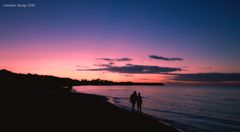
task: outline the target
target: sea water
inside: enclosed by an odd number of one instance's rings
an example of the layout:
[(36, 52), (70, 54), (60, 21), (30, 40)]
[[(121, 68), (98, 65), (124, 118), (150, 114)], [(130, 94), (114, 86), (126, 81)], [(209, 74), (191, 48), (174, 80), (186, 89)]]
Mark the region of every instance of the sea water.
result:
[(132, 105), (129, 102), (129, 97), (132, 93), (134, 91), (140, 92), (143, 97), (143, 112), (151, 115), (156, 117), (162, 121), (166, 122), (184, 131), (214, 131), (218, 132), (223, 131), (230, 132), (236, 131), (240, 131), (240, 87), (229, 87), (203, 86), (77, 86), (73, 88), (79, 92), (106, 96), (110, 98), (112, 103), (118, 106), (130, 110)]

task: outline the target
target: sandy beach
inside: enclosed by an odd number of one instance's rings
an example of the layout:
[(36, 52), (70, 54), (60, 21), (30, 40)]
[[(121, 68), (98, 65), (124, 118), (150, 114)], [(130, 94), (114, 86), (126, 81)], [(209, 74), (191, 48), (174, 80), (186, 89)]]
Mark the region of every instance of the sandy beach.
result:
[(13, 127), (8, 127), (9, 130), (13, 128), (19, 130), (38, 130), (47, 131), (51, 130), (78, 131), (84, 130), (85, 131), (101, 130), (108, 131), (150, 131), (177, 131), (176, 129), (165, 125), (160, 123), (155, 119), (137, 113), (129, 112), (115, 106), (107, 101), (106, 97), (87, 94), (75, 93), (66, 93), (64, 94), (51, 94), (43, 96), (30, 96), (20, 97), (16, 96), (16, 94), (14, 98), (5, 98), (6, 101), (2, 110), (4, 111), (5, 118), (3, 118), (6, 124)]

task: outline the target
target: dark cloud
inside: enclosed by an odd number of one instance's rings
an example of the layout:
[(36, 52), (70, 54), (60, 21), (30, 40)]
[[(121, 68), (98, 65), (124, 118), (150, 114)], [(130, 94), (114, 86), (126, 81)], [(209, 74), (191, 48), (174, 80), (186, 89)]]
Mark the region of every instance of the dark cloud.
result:
[(97, 58), (98, 60), (102, 60), (111, 62), (116, 61), (132, 61), (132, 59), (127, 57), (123, 57), (125, 58), (118, 58), (114, 59), (108, 58)]
[(166, 73), (170, 72), (181, 71), (181, 69), (179, 68), (164, 67), (154, 66), (138, 65), (134, 65), (130, 64), (132, 65), (118, 66), (109, 66), (104, 68), (88, 69), (76, 69), (79, 71), (106, 71), (119, 73), (136, 74), (155, 74)]
[(114, 65), (114, 63), (113, 62), (109, 62), (109, 65)]
[(126, 66), (132, 66), (134, 64), (128, 63), (127, 62)]
[(116, 59), (116, 61), (132, 61), (132, 59), (130, 58), (118, 58), (120, 59)]
[(96, 58), (99, 60), (110, 61), (114, 61), (114, 59), (106, 58)]
[(149, 55), (149, 58), (154, 59), (162, 60), (169, 61), (181, 61), (184, 59), (180, 58), (170, 58), (159, 56), (153, 55)]
[(204, 82), (218, 82), (235, 81), (240, 81), (240, 73), (197, 73), (195, 74), (174, 74), (177, 76), (172, 80), (181, 81), (187, 81)]

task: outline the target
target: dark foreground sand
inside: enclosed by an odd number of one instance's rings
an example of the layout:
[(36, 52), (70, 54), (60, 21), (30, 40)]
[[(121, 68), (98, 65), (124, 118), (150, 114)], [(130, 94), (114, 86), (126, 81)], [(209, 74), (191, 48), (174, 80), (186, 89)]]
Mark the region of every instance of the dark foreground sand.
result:
[(90, 131), (123, 131), (121, 132), (133, 131), (160, 132), (177, 131), (176, 129), (162, 124), (156, 120), (152, 118), (142, 115), (135, 113), (129, 112), (117, 107), (110, 103), (108, 103), (106, 97), (85, 94), (73, 93), (69, 93), (67, 94), (53, 94), (42, 96), (18, 96), (14, 95), (14, 97), (7, 96), (2, 99), (1, 114), (2, 115), (1, 120), (1, 126), (8, 131), (33, 131), (31, 132), (40, 131), (44, 132), (53, 131), (59, 131), (74, 132), (81, 131), (85, 132)]

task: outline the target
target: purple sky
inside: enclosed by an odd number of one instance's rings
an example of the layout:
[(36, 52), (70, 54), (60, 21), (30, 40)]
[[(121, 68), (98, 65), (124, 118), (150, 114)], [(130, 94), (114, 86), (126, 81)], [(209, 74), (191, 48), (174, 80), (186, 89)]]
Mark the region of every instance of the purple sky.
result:
[[(64, 0), (53, 1), (41, 0), (24, 1), (14, 0), (2, 0), (0, 10), (1, 19), (0, 24), (0, 68), (25, 73), (49, 74), (59, 76), (65, 76), (79, 79), (88, 78), (86, 79), (98, 78), (119, 81), (146, 81), (150, 82), (167, 81), (185, 81), (208, 82), (207, 80), (201, 81), (202, 76), (197, 74), (197, 79), (193, 80), (189, 79), (185, 76), (175, 74), (187, 74), (192, 77), (197, 73), (206, 73), (207, 78), (212, 82), (211, 79), (217, 82), (232, 81), (240, 81), (239, 75), (233, 75), (228, 73), (240, 73), (239, 51), (240, 47), (240, 7), (240, 2), (236, 0), (210, 0), (183, 1), (175, 0), (163, 1), (159, 0), (155, 1), (133, 0), (110, 0), (96, 1), (88, 0), (84, 1)], [(4, 7), (4, 4), (26, 4), (33, 3), (37, 6), (30, 8)], [(221, 78), (229, 78), (224, 80), (214, 77), (209, 77), (208, 73), (220, 73)], [(175, 80), (174, 76), (179, 76)]]

